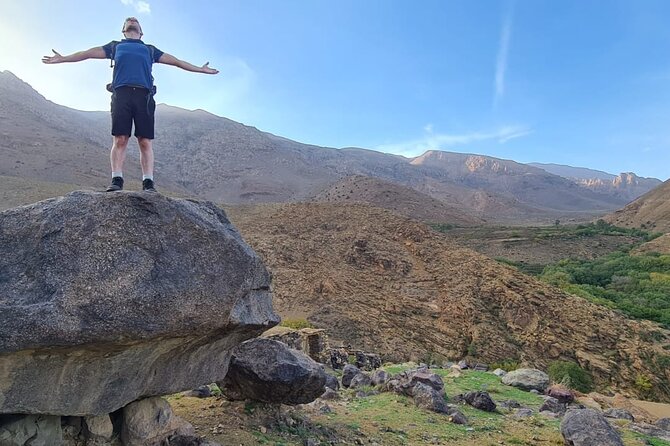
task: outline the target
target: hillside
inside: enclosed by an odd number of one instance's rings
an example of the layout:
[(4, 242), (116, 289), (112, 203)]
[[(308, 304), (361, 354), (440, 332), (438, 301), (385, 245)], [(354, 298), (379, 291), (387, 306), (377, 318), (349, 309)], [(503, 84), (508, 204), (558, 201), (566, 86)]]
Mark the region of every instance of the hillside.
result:
[(543, 366), (555, 359), (576, 360), (593, 373), (600, 384), (631, 390), (637, 376), (651, 376), (659, 399), (670, 401), (669, 370), (665, 366), (670, 333), (654, 324), (629, 320), (612, 311), (567, 294), (467, 249), (456, 247), (443, 236), (423, 225), (382, 210), (360, 205), (293, 204), (229, 208), (229, 215), (244, 237), (266, 262), (274, 277), (275, 307), (283, 317), (304, 317), (319, 327), (327, 327), (335, 341), (383, 354), (386, 359), (460, 358), (466, 355), (485, 362), (507, 359)]
[(320, 192), (313, 200), (318, 202), (341, 203), (359, 203), (377, 206), (420, 221), (449, 223), (459, 226), (471, 226), (484, 223), (481, 219), (471, 216), (454, 206), (450, 206), (443, 202), (421, 193), (413, 189), (391, 182), (369, 177), (359, 176), (352, 176), (343, 179)]
[(651, 231), (663, 232), (664, 233), (670, 232), (670, 181), (669, 179), (656, 188), (645, 194), (623, 208), (602, 218), (604, 220), (617, 226), (642, 228)]
[[(217, 202), (234, 203), (291, 202), (306, 200), (329, 188), (342, 179), (354, 175), (372, 177), (411, 188), (431, 199), (423, 207), (430, 207), (438, 200), (465, 213), (487, 220), (511, 223), (586, 220), (619, 208), (629, 201), (616, 195), (591, 191), (568, 180), (539, 169), (511, 161), (476, 155), (431, 151), (415, 159), (358, 148), (335, 149), (299, 143), (201, 110), (189, 111), (161, 104), (157, 107), (156, 180), (160, 190), (186, 193)], [(108, 182), (109, 112), (84, 112), (53, 104), (11, 73), (2, 71), (0, 78), (0, 175), (102, 188)], [(128, 178), (139, 177), (137, 150), (133, 141), (128, 154), (130, 159), (125, 169)]]

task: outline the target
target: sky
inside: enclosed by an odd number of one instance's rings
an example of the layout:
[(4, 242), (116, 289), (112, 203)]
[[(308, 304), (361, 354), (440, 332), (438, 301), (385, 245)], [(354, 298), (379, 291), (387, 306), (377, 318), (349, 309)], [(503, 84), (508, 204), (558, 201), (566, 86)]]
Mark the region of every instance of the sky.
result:
[(221, 72), (215, 76), (191, 73), (158, 63), (154, 68), (159, 102), (190, 109), (201, 109), (296, 141), (328, 147), (360, 147), (412, 157), (429, 150), (475, 153), (523, 162), (556, 163), (595, 169), (612, 173), (627, 172), (667, 180), (670, 173), (670, 0), (317, 0), (84, 0), (0, 0), (0, 70), (11, 71), (53, 102), (81, 110), (109, 110), (110, 97), (103, 87), (112, 78), (108, 60), (90, 60), (72, 64), (44, 65), (40, 59), (54, 49), (64, 55), (122, 39), (121, 28), (126, 16), (136, 16), (142, 24), (144, 41), (197, 66), (207, 62)]

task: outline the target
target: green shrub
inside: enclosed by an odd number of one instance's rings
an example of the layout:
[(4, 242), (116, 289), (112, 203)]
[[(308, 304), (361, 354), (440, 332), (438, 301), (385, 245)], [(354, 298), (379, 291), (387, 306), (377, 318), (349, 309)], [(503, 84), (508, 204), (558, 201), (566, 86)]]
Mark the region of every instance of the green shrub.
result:
[(285, 327), (291, 328), (297, 330), (305, 328), (315, 328), (310, 322), (305, 319), (283, 319), (279, 325)]
[(489, 365), (490, 370), (500, 369), (504, 370), (508, 372), (515, 370), (519, 368), (519, 361), (512, 359), (505, 359), (498, 362), (494, 362)]
[(551, 379), (556, 383), (560, 383), (581, 392), (587, 393), (593, 390), (593, 381), (590, 374), (576, 363), (567, 361), (554, 361), (549, 365), (548, 372)]

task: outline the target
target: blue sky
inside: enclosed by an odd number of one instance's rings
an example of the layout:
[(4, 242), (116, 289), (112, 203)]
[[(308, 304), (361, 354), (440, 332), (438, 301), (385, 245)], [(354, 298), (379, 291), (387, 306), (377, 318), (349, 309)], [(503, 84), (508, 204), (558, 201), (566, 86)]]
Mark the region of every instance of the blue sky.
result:
[(549, 162), (587, 167), (615, 173), (626, 171), (666, 180), (670, 175), (670, 1), (660, 0), (482, 0), (478, 1), (422, 0), (222, 0), (218, 1), (128, 0), (86, 1), (0, 0), (0, 70), (10, 70), (52, 101), (78, 109), (107, 111), (110, 97), (103, 87), (111, 76), (108, 60), (46, 66), (39, 61), (52, 47), (64, 55), (121, 38), (120, 29), (125, 16), (136, 15), (144, 28), (144, 40), (171, 54), (198, 65), (208, 62), (222, 72), (217, 77), (190, 73), (168, 66), (155, 65), (154, 72), (159, 91), (156, 101), (191, 109), (202, 109), (301, 142), (333, 147), (362, 147), (414, 157), (429, 149), (483, 154), (524, 162)]

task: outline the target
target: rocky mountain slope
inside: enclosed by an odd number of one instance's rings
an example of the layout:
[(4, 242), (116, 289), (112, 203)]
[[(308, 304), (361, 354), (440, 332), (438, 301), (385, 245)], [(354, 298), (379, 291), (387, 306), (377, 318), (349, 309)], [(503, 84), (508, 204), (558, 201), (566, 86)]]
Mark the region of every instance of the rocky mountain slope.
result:
[(608, 222), (619, 226), (644, 228), (651, 231), (664, 232), (670, 232), (670, 180), (667, 180), (658, 187), (640, 197), (623, 208), (602, 218)]
[(592, 190), (617, 196), (631, 201), (661, 184), (661, 181), (655, 178), (648, 178), (640, 177), (631, 172), (620, 173), (619, 176), (596, 170), (555, 164), (529, 163), (529, 165), (540, 168), (548, 172), (568, 179), (579, 185), (583, 186)]
[(245, 238), (264, 260), (273, 274), (276, 309), (283, 317), (304, 317), (319, 327), (327, 327), (335, 340), (367, 350), (380, 352), (388, 359), (473, 358), (483, 361), (510, 359), (542, 366), (555, 359), (574, 359), (594, 374), (599, 384), (631, 390), (637, 376), (650, 376), (661, 400), (670, 400), (670, 370), (662, 366), (670, 340), (670, 333), (651, 323), (631, 321), (612, 311), (567, 294), (467, 249), (459, 248), (426, 226), (385, 211), (360, 205), (291, 204), (287, 205), (266, 205), (229, 209), (229, 215)]
[[(334, 149), (303, 144), (270, 134), (203, 111), (189, 111), (159, 104), (157, 115), (157, 182), (164, 189), (186, 192), (218, 202), (237, 203), (301, 201), (316, 195), (347, 176), (356, 175), (373, 177), (405, 186), (479, 217), (491, 220), (513, 221), (585, 218), (619, 208), (628, 201), (618, 196), (591, 191), (568, 180), (533, 167), (489, 157), (432, 151), (413, 159), (357, 148)], [(107, 181), (107, 155), (109, 143), (109, 114), (105, 112), (83, 112), (52, 104), (8, 71), (0, 74), (0, 175), (4, 175), (88, 186), (103, 187)], [(131, 178), (139, 174), (136, 160), (130, 160), (126, 169)], [(435, 204), (430, 199), (425, 205), (428, 211)], [(137, 156), (134, 146), (128, 155)]]

